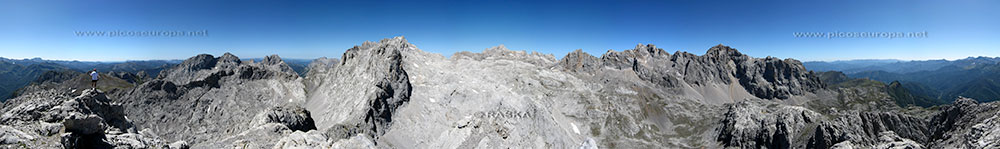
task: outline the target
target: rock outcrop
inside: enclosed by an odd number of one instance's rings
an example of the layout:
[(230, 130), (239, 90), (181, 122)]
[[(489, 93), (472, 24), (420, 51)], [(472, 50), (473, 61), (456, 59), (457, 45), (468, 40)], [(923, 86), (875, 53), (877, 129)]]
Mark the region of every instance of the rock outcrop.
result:
[(4, 113), (0, 117), (0, 134), (4, 134), (0, 138), (0, 147), (41, 148), (163, 148), (172, 147), (148, 130), (135, 128), (131, 121), (125, 117), (123, 106), (113, 102), (102, 92), (88, 89), (78, 96), (71, 96), (70, 92), (53, 90), (33, 92), (11, 100), (5, 103), (3, 109)]
[(960, 98), (955, 100), (952, 105), (945, 106), (940, 113), (932, 117), (929, 127), (930, 133), (929, 137), (934, 139), (928, 146), (939, 148), (993, 148), (1000, 147), (1000, 138), (996, 137), (1000, 134), (1000, 129), (996, 121), (1000, 120), (997, 116), (998, 110), (996, 102), (984, 103), (978, 103), (976, 100), (968, 98)]
[(289, 129), (293, 131), (304, 131), (315, 130), (316, 126), (314, 121), (311, 116), (310, 112), (301, 107), (295, 106), (280, 106), (276, 107), (273, 107), (262, 112), (255, 117), (252, 123), (254, 126), (264, 125), (268, 123), (277, 123), (285, 126)]
[(849, 112), (841, 114), (839, 118), (822, 122), (815, 130), (812, 137), (809, 141), (808, 148), (828, 148), (845, 141), (850, 141), (856, 147), (861, 146), (872, 147), (884, 142), (882, 138), (885, 132), (892, 132), (892, 138), (902, 138), (916, 142), (921, 144), (929, 140), (927, 126), (926, 122), (918, 118), (906, 115), (894, 113), (888, 113)]
[(159, 77), (118, 95), (119, 100), (126, 108), (125, 113), (133, 120), (137, 127), (148, 129), (162, 136), (164, 140), (177, 141), (185, 141), (194, 147), (247, 147), (268, 148), (281, 137), (294, 131), (306, 131), (315, 128), (308, 111), (296, 107), (305, 102), (304, 88), (297, 74), (293, 71), (276, 56), (269, 56), (263, 61), (255, 63), (241, 61), (234, 55), (227, 53), (222, 56), (200, 55), (187, 59), (176, 67), (162, 71)]
[(817, 113), (802, 107), (792, 106), (776, 105), (763, 106), (747, 101), (729, 105), (728, 109), (720, 123), (718, 140), (725, 146), (729, 147), (750, 148), (801, 148), (805, 145), (803, 140), (807, 139), (804, 134), (808, 134), (807, 130), (814, 126), (817, 121), (821, 120), (821, 115)]
[(834, 120), (822, 122), (816, 129), (808, 143), (808, 148), (835, 148), (847, 146), (857, 148), (897, 148), (901, 147), (920, 148), (985, 148), (998, 147), (997, 143), (1000, 139), (996, 137), (1000, 131), (995, 122), (997, 109), (995, 103), (978, 103), (974, 100), (966, 98), (959, 98), (951, 105), (944, 107), (940, 112), (929, 119), (925, 119), (898, 113), (884, 112), (846, 112), (841, 114)]

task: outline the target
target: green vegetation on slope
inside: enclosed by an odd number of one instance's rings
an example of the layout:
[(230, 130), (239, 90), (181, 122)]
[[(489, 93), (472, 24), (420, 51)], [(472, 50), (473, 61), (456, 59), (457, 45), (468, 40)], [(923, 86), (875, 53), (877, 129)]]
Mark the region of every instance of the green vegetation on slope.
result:
[(894, 81), (889, 84), (886, 88), (887, 93), (896, 101), (896, 104), (902, 107), (906, 107), (912, 105), (924, 107), (928, 107), (936, 105), (945, 104), (945, 102), (928, 97), (920, 95), (913, 94), (899, 82), (898, 81)]
[(885, 82), (900, 81), (901, 85), (915, 95), (919, 95), (929, 97), (936, 100), (935, 102), (950, 102), (960, 96), (972, 98), (982, 102), (997, 101), (1000, 97), (1000, 84), (996, 79), (1000, 78), (1000, 64), (972, 64), (961, 67), (957, 66), (949, 66), (933, 71), (925, 71), (901, 74), (881, 71), (873, 71), (850, 74), (851, 78), (868, 78)]
[(23, 65), (5, 61), (0, 61), (0, 84), (0, 102), (5, 101), (12, 97), (13, 92), (24, 86), (28, 85), (31, 81), (35, 80), (38, 76), (47, 71), (60, 70), (68, 70), (68, 68), (56, 64), (48, 63), (38, 63), (27, 65)]
[[(853, 99), (847, 104), (860, 104), (872, 102), (878, 102), (884, 98), (889, 98), (897, 105), (901, 107), (915, 106), (926, 107), (943, 104), (947, 103), (933, 98), (918, 94), (913, 94), (904, 84), (897, 81), (894, 81), (888, 84), (869, 79), (852, 79), (840, 72), (832, 71), (816, 73), (823, 83), (827, 83), (827, 86), (832, 89), (849, 89), (847, 90), (841, 90), (842, 93), (846, 92), (857, 94), (849, 97), (841, 97)], [(885, 93), (880, 96), (876, 94)]]

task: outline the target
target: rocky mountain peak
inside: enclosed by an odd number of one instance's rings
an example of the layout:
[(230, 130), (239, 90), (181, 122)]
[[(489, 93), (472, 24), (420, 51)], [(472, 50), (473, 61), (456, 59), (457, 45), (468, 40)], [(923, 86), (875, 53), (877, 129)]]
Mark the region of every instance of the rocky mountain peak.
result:
[(243, 62), (236, 56), (228, 52), (225, 53), (217, 59), (217, 63), (221, 66), (229, 67), (233, 67), (237, 66)]
[(284, 61), (277, 55), (268, 55), (270, 56), (265, 56), (263, 60), (260, 62), (266, 65), (279, 65), (284, 63)]
[(660, 48), (658, 48), (652, 44), (639, 44), (633, 49), (626, 50), (619, 52), (613, 50), (609, 50), (600, 57), (603, 59), (615, 61), (620, 61), (621, 58), (637, 60), (641, 60), (645, 61), (651, 57), (659, 57), (661, 56), (666, 57), (671, 56), (667, 52)]
[(456, 53), (452, 56), (452, 59), (464, 59), (480, 61), (483, 60), (507, 60), (520, 61), (537, 65), (550, 65), (556, 61), (554, 55), (550, 54), (544, 54), (537, 52), (528, 52), (523, 50), (519, 51), (510, 50), (503, 45), (499, 45), (497, 46), (485, 49), (480, 53), (476, 53), (465, 51), (460, 52)]
[(734, 57), (739, 57), (746, 56), (738, 51), (738, 50), (722, 44), (721, 44), (714, 46), (707, 50), (705, 56), (710, 57), (716, 58), (721, 60), (724, 59), (730, 59)]
[(210, 69), (216, 65), (217, 59), (213, 56), (209, 54), (199, 54), (199, 55), (189, 58), (184, 61), (175, 68), (177, 68), (187, 70), (189, 70)]
[(196, 78), (203, 78), (209, 74), (203, 73), (197, 73), (206, 70), (211, 70), (218, 65), (218, 58), (215, 57), (209, 54), (199, 54), (199, 55), (189, 58), (184, 61), (176, 66), (172, 68), (163, 70), (157, 78), (166, 80), (181, 84), (186, 84)]
[(214, 57), (208, 54), (202, 54), (188, 59), (175, 67), (161, 71), (158, 79), (172, 82), (179, 85), (183, 85), (195, 81), (201, 81), (216, 82), (216, 79), (230, 75), (239, 74), (241, 78), (250, 79), (270, 78), (277, 76), (284, 78), (292, 79), (297, 78), (295, 71), (279, 57), (275, 55), (268, 56), (258, 63), (242, 63), (237, 56), (227, 53), (220, 57)]
[(638, 44), (633, 50), (640, 53), (644, 53), (641, 55), (650, 56), (669, 56), (669, 53), (668, 53), (661, 48), (657, 48), (655, 45), (651, 44)]
[(380, 44), (397, 45), (405, 45), (409, 47), (416, 47), (410, 43), (406, 40), (404, 36), (395, 36), (397, 37), (390, 38), (386, 38), (379, 41)]
[(501, 44), (500, 45), (485, 49), (483, 52), (484, 53), (492, 53), (501, 54), (510, 52), (514, 52), (505, 47), (505, 45)]
[(271, 55), (264, 57), (264, 58), (260, 63), (268, 67), (275, 67), (279, 70), (290, 73), (295, 73), (295, 71), (277, 55)]
[(582, 49), (578, 49), (574, 51), (569, 53), (560, 60), (557, 65), (562, 67), (566, 70), (579, 72), (582, 71), (594, 71), (603, 66), (600, 63), (600, 59), (588, 53), (582, 51)]
[(405, 38), (401, 36), (396, 37), (383, 39), (378, 42), (365, 41), (362, 45), (353, 47), (349, 49), (343, 54), (341, 64), (342, 66), (348, 62), (367, 55), (397, 55), (401, 52), (417, 48), (415, 46), (407, 42)]

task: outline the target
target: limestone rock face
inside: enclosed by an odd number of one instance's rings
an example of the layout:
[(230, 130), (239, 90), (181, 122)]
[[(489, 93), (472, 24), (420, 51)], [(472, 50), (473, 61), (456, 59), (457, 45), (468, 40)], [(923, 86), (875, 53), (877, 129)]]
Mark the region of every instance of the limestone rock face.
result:
[(808, 147), (815, 148), (828, 148), (839, 142), (849, 141), (856, 146), (874, 146), (882, 142), (880, 139), (884, 132), (891, 132), (893, 137), (901, 137), (918, 143), (929, 141), (927, 125), (926, 121), (915, 117), (894, 113), (887, 113), (849, 112), (843, 114), (839, 118), (829, 121), (824, 121), (821, 125), (816, 128), (812, 139), (810, 139)]
[[(410, 99), (410, 95), (412, 90), (407, 72), (403, 68), (403, 50), (410, 50), (415, 47), (400, 37), (389, 39), (385, 39), (377, 43), (373, 42), (366, 42), (360, 46), (356, 46), (346, 51), (339, 63), (332, 67), (327, 63), (315, 64), (310, 67), (318, 67), (310, 71), (330, 73), (322, 76), (310, 76), (315, 82), (309, 83), (309, 98), (304, 106), (316, 116), (317, 128), (324, 129), (330, 128), (336, 125), (355, 127), (371, 135), (376, 137), (385, 132), (393, 122), (393, 114), (401, 106), (405, 105)], [(313, 75), (317, 72), (309, 72)]]
[(939, 114), (934, 116), (930, 122), (930, 137), (935, 139), (928, 146), (946, 148), (986, 148), (997, 147), (1000, 140), (997, 136), (1000, 129), (996, 124), (998, 120), (997, 114), (998, 110), (996, 102), (984, 103), (978, 103), (976, 100), (968, 98), (959, 98), (951, 105), (945, 107)]
[(915, 149), (924, 148), (923, 145), (915, 141), (905, 138), (900, 137), (893, 132), (889, 131), (880, 133), (879, 137), (878, 142), (873, 148), (878, 148), (889, 149), (887, 148), (896, 149)]
[(147, 129), (169, 141), (184, 141), (195, 147), (263, 147), (268, 148), (278, 139), (294, 130), (304, 131), (315, 128), (308, 112), (296, 107), (305, 102), (304, 87), (298, 75), (276, 56), (268, 56), (264, 61), (255, 63), (241, 61), (234, 55), (227, 53), (219, 58), (208, 55), (199, 55), (188, 59), (177, 66), (163, 71), (159, 77), (118, 95), (117, 102), (121, 102), (125, 108), (125, 112), (138, 128)]
[(974, 100), (966, 98), (959, 98), (951, 105), (943, 107), (941, 111), (927, 119), (919, 118), (903, 114), (887, 112), (847, 112), (840, 114), (839, 118), (829, 121), (822, 122), (816, 129), (808, 143), (808, 148), (834, 148), (848, 146), (866, 148), (898, 148), (902, 147), (919, 148), (984, 148), (997, 147), (997, 133), (999, 129), (996, 124), (997, 119), (996, 115), (997, 109), (995, 103), (978, 103)]
[(252, 123), (256, 125), (263, 125), (269, 123), (278, 123), (287, 127), (293, 131), (307, 131), (316, 129), (315, 123), (311, 116), (310, 112), (303, 108), (296, 106), (290, 107), (273, 107), (266, 110), (257, 115)]
[(303, 80), (303, 84), (307, 87), (306, 90), (314, 90), (329, 79), (334, 79), (337, 77), (333, 72), (336, 67), (340, 65), (340, 61), (337, 59), (323, 57), (314, 60), (310, 63), (306, 69), (305, 79)]
[(353, 136), (342, 139), (331, 139), (318, 131), (313, 131), (305, 132), (297, 131), (283, 138), (277, 142), (274, 148), (353, 148), (360, 149), (364, 148), (368, 149), (372, 149), (376, 148), (376, 144), (369, 138), (369, 135), (361, 134), (357, 134)]
[(87, 90), (78, 96), (73, 97), (69, 91), (46, 90), (29, 93), (4, 103), (3, 113), (0, 117), (0, 139), (0, 147), (44, 148), (153, 148), (164, 146), (168, 144), (156, 136), (138, 131), (124, 115), (123, 107), (119, 104), (111, 102), (104, 93), (94, 90)]
[(793, 95), (800, 95), (823, 88), (822, 84), (817, 77), (805, 69), (799, 61), (792, 59), (783, 60), (771, 57), (763, 58), (753, 58), (743, 54), (728, 46), (720, 45), (710, 48), (704, 56), (698, 56), (684, 52), (679, 52), (672, 55), (653, 45), (637, 45), (635, 49), (618, 52), (611, 50), (602, 55), (599, 62), (592, 57), (582, 56), (583, 52), (578, 51), (569, 54), (561, 61), (559, 65), (569, 70), (574, 71), (588, 70), (593, 71), (593, 65), (600, 62), (603, 66), (618, 69), (631, 69), (642, 79), (664, 87), (680, 87), (679, 81), (683, 81), (687, 84), (698, 86), (717, 84), (729, 84), (738, 83), (748, 92), (759, 98), (766, 99), (786, 99)]
[(773, 108), (759, 106), (758, 103), (744, 102), (741, 102), (730, 105), (721, 122), (718, 139), (724, 146), (728, 146), (744, 148), (801, 148), (806, 143), (799, 140), (805, 140), (804, 134), (808, 134), (808, 128), (812, 126), (816, 121), (820, 120), (820, 114), (802, 107), (792, 106), (777, 105)]
[(579, 49), (568, 54), (562, 59), (558, 62), (558, 66), (560, 66), (564, 69), (568, 71), (579, 72), (593, 72), (598, 70), (603, 67), (598, 58)]
[[(399, 37), (375, 42), (366, 42), (347, 51), (337, 65), (329, 65), (331, 60), (317, 60), (306, 77), (309, 100), (305, 106), (313, 113), (321, 132), (305, 132), (287, 137), (280, 142), (294, 146), (323, 146), (354, 138), (359, 134), (367, 134), (375, 145), (388, 147), (445, 148), (471, 148), (475, 147), (498, 148), (513, 147), (562, 148), (591, 146), (633, 148), (708, 147), (716, 146), (716, 132), (712, 131), (724, 111), (719, 105), (740, 100), (779, 99), (778, 95), (799, 96), (821, 88), (817, 79), (791, 60), (767, 63), (744, 55), (722, 58), (688, 54), (672, 55), (652, 45), (639, 45), (634, 49), (621, 52), (610, 51), (599, 58), (578, 50), (557, 61), (552, 55), (510, 50), (503, 46), (484, 49), (481, 53), (459, 52), (447, 58), (442, 55), (424, 52)], [(772, 72), (764, 72), (771, 64), (784, 69), (770, 79), (748, 78), (748, 82), (762, 82), (753, 85), (768, 83), (768, 96), (758, 97), (740, 83), (739, 73), (758, 75)], [(817, 116), (809, 110), (810, 118), (802, 118), (801, 114), (785, 114), (787, 118), (780, 120), (763, 120), (783, 125), (769, 128), (774, 133), (803, 132), (808, 122), (800, 122)], [(761, 61), (760, 66), (748, 64), (745, 70), (738, 69), (734, 61), (745, 60)], [(804, 146), (804, 139), (789, 133), (790, 138), (795, 138)], [(801, 112), (802, 107), (788, 109)]]

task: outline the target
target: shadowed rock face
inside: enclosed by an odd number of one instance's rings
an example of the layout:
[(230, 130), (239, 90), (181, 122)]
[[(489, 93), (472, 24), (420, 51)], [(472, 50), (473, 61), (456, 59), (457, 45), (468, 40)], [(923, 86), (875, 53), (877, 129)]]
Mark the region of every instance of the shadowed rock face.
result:
[(317, 117), (317, 126), (322, 129), (330, 128), (336, 125), (347, 126), (366, 131), (371, 135), (376, 137), (383, 133), (392, 123), (393, 114), (397, 108), (403, 105), (410, 99), (411, 87), (407, 73), (402, 66), (402, 50), (407, 50), (415, 47), (401, 38), (401, 37), (383, 40), (377, 43), (371, 42), (366, 42), (362, 45), (353, 47), (345, 52), (339, 64), (332, 66), (326, 63), (313, 65), (310, 71), (325, 72), (332, 74), (319, 77), (310, 77), (310, 96), (305, 107), (317, 115), (323, 115), (323, 117)]

